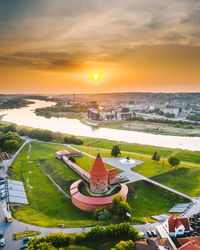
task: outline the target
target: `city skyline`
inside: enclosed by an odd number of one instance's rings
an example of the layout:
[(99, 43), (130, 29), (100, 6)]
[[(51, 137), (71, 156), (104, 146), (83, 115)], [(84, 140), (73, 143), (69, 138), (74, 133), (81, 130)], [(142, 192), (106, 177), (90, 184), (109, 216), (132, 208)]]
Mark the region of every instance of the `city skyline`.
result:
[[(20, 1), (0, 1), (0, 70), (1, 80), (0, 93), (33, 93), (37, 94), (66, 93), (133, 92), (200, 92), (200, 77), (199, 73), (200, 59), (200, 20), (199, 16), (200, 4), (198, 0), (170, 0), (163, 2), (157, 0), (145, 1), (133, 1), (111, 0), (104, 2), (97, 0), (93, 1), (89, 0), (60, 1), (56, 2), (52, 0)], [(97, 82), (92, 81), (90, 75), (96, 72), (101, 73), (101, 79)]]

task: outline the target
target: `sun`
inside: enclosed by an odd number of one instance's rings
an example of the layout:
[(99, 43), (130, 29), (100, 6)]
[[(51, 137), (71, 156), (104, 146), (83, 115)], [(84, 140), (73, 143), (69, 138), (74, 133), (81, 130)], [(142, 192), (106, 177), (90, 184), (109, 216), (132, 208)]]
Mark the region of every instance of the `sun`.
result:
[(91, 79), (96, 82), (99, 81), (102, 75), (101, 73), (93, 73), (91, 74), (90, 75)]

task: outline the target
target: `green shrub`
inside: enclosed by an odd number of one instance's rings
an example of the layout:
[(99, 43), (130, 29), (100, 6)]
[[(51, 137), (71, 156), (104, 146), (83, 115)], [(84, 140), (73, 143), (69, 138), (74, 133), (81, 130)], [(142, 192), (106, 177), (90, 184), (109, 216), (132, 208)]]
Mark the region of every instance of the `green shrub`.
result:
[(57, 248), (64, 246), (70, 245), (69, 244), (70, 240), (70, 236), (67, 234), (59, 232), (60, 233), (51, 233), (45, 236), (38, 238), (35, 237), (29, 241), (28, 245), (28, 249), (32, 250), (37, 249), (37, 245), (44, 242), (48, 243), (54, 247)]
[(78, 244), (84, 242), (86, 239), (86, 234), (84, 233), (77, 233), (76, 235), (75, 233), (74, 242), (76, 244)]
[(99, 226), (99, 225), (95, 227), (94, 227), (89, 231), (86, 233), (86, 239), (93, 240), (100, 239), (104, 238), (105, 234), (105, 228), (104, 230), (103, 226)]
[(129, 250), (136, 249), (135, 246), (134, 242), (131, 240), (127, 241), (121, 241), (117, 244), (116, 244), (114, 249), (117, 250)]
[(83, 141), (80, 139), (74, 136), (70, 136), (69, 138), (69, 136), (65, 136), (64, 139), (64, 143), (74, 144), (79, 145), (83, 144)]
[(131, 211), (131, 209), (128, 203), (125, 201), (123, 196), (121, 195), (117, 195), (113, 198), (112, 203), (112, 210), (115, 216), (116, 216), (120, 219), (124, 219), (126, 218), (126, 214), (127, 212), (130, 213)]
[(136, 228), (132, 227), (130, 227), (128, 231), (128, 235), (130, 239), (135, 241), (136, 240), (143, 239), (143, 237)]
[(93, 215), (94, 219), (101, 221), (109, 220), (111, 217), (112, 216), (110, 210), (109, 212), (106, 208), (102, 207), (99, 207), (101, 208), (98, 208), (95, 210)]

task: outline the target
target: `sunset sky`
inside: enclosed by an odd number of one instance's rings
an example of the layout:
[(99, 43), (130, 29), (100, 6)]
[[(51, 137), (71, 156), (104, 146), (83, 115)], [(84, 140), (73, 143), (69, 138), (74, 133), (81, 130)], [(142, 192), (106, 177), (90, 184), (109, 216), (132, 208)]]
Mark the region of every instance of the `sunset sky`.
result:
[[(127, 91), (173, 92), (192, 91), (200, 91), (200, 0), (69, 0), (0, 0), (0, 93), (73, 93)], [(93, 81), (89, 74), (96, 72), (101, 74), (100, 81)]]

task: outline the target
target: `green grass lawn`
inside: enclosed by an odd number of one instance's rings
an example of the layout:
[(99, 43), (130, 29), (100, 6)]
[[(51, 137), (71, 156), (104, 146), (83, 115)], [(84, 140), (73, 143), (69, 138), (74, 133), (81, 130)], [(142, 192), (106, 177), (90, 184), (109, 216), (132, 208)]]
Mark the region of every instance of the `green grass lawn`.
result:
[(200, 152), (198, 151), (190, 151), (184, 150), (186, 151), (181, 151), (176, 153), (175, 155), (180, 159), (182, 160), (180, 161), (195, 163), (200, 164)]
[[(151, 178), (161, 183), (176, 189), (182, 192), (195, 197), (200, 195), (200, 168), (188, 165), (182, 164), (179, 165), (176, 171), (171, 167), (167, 161), (160, 160), (159, 162), (154, 162), (151, 158), (143, 156), (133, 155), (131, 153), (126, 153), (122, 152), (120, 157), (125, 157), (129, 156), (135, 159), (143, 161), (141, 164), (133, 168), (133, 171), (137, 172), (149, 178)], [(95, 155), (99, 152), (102, 157), (110, 157), (110, 150), (104, 149), (94, 149), (90, 148), (90, 154)], [(191, 153), (187, 153), (184, 155), (182, 151), (176, 154), (179, 158), (189, 162), (189, 158)], [(76, 146), (78, 149), (88, 153), (88, 148), (84, 147)], [(195, 158), (196, 156), (196, 161), (198, 161), (198, 152), (193, 152)]]
[(84, 140), (84, 146), (88, 147), (86, 146), (90, 143), (90, 147), (95, 147), (101, 149), (112, 149), (113, 145), (117, 145), (120, 147), (121, 151), (125, 151), (130, 152), (142, 154), (152, 156), (155, 151), (158, 151), (161, 157), (167, 158), (171, 155), (176, 155), (181, 159), (179, 160), (187, 162), (196, 164), (194, 163), (200, 164), (200, 151), (193, 151), (177, 149), (161, 147), (158, 147), (149, 145), (145, 145), (133, 143), (120, 142), (107, 140), (105, 139), (92, 138), (84, 137), (79, 137)]
[(142, 154), (151, 155), (156, 151), (158, 151), (162, 157), (167, 157), (174, 153), (175, 150), (174, 149), (159, 147), (147, 145), (145, 145), (133, 143), (120, 142), (112, 141), (104, 139), (100, 139), (83, 137), (84, 141), (84, 145), (87, 146), (89, 143), (91, 147), (93, 147), (107, 149), (113, 149), (111, 148), (115, 145), (117, 145), (120, 147), (121, 151), (124, 151), (138, 153)]
[(132, 213), (133, 217), (138, 218), (138, 220), (142, 220), (145, 216), (149, 222), (150, 220), (151, 222), (150, 216), (155, 215), (164, 214), (162, 213), (167, 213), (169, 209), (173, 207), (176, 203), (188, 202), (189, 201), (173, 193), (169, 192), (143, 180), (132, 183), (128, 184), (129, 191), (127, 201), (131, 207), (132, 209)]
[(198, 168), (192, 167), (194, 168), (178, 168), (177, 170), (173, 170), (169, 172), (159, 175), (152, 177), (152, 179), (166, 185), (171, 187), (182, 192), (194, 197), (196, 197), (200, 195), (200, 169)]
[[(42, 163), (47, 164), (48, 161), (55, 163), (55, 170), (60, 171), (60, 176), (64, 173), (67, 178), (66, 182), (79, 177), (68, 167), (64, 167), (63, 164), (55, 159), (55, 150), (62, 150), (64, 146), (39, 143), (33, 142), (30, 154), (30, 159), (27, 159), (28, 151), (28, 145), (26, 145), (13, 164), (13, 170), (20, 177), (16, 178), (24, 182), (26, 193), (30, 204), (18, 209), (14, 213), (14, 217), (22, 221), (32, 224), (48, 227), (59, 227), (62, 223), (67, 227), (73, 227), (87, 225), (93, 225), (99, 223), (93, 219), (91, 214), (80, 210), (73, 205), (70, 199), (66, 199), (55, 187), (41, 170), (38, 165), (39, 162), (42, 167), (46, 168)], [(59, 176), (57, 172), (57, 178)]]
[[(39, 167), (39, 165), (63, 188), (65, 192), (69, 193), (68, 189), (73, 180), (79, 179), (78, 175), (61, 161), (55, 158), (55, 152), (64, 149), (62, 145), (49, 144), (36, 142), (31, 142), (30, 158), (27, 158), (29, 150), (29, 145), (25, 146), (13, 164), (13, 170), (18, 176), (16, 179), (23, 181), (25, 186), (26, 193), (30, 204), (17, 209), (14, 212), (14, 217), (19, 220), (31, 224), (48, 227), (60, 227), (62, 223), (67, 227), (73, 227), (86, 226), (100, 224), (107, 224), (113, 221), (99, 222), (92, 219), (92, 214), (80, 210), (73, 205), (70, 199), (65, 198), (55, 187)], [(153, 187), (152, 190), (139, 182), (128, 185), (130, 189), (128, 196), (128, 200), (133, 210), (133, 223), (145, 223), (144, 215), (150, 221), (149, 216), (157, 213), (158, 212), (166, 213), (172, 204), (174, 204), (182, 198), (178, 197), (174, 198), (174, 195), (170, 193), (166, 195), (164, 190), (160, 191), (157, 187)], [(139, 198), (134, 199), (136, 190)], [(169, 200), (169, 206), (164, 203)], [(135, 190), (132, 190), (131, 186), (135, 186)], [(147, 211), (150, 206), (151, 213)], [(149, 194), (153, 192), (152, 196)]]

